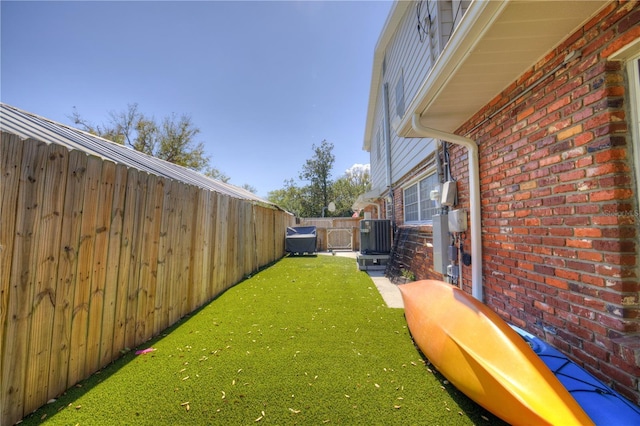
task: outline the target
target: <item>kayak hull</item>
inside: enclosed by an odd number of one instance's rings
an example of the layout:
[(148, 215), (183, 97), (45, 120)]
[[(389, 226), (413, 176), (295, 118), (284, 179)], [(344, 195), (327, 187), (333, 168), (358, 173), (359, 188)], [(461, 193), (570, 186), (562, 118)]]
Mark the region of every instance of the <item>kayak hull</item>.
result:
[(640, 407), (632, 403), (617, 392), (602, 382), (571, 360), (558, 350), (543, 340), (515, 326), (511, 326), (528, 344), (554, 374), (594, 422), (597, 426), (640, 425)]
[(440, 281), (424, 280), (399, 286), (404, 302), (406, 319), (414, 341), (429, 360), (453, 385), (473, 400), (497, 416), (513, 425), (593, 425), (590, 418), (544, 363), (518, 334), (494, 312), (485, 305), (452, 285)]

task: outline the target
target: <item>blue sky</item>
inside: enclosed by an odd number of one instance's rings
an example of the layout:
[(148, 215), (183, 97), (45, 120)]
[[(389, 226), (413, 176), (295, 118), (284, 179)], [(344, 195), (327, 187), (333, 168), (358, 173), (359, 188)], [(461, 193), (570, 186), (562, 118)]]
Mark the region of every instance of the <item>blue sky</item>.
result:
[(369, 163), (369, 157), (362, 147), (374, 49), (391, 6), (389, 1), (214, 1), (178, 2), (159, 1), (63, 2), (16, 2), (2, 0), (1, 5), (1, 73), (0, 98), (3, 102), (62, 123), (72, 124), (68, 117), (75, 107), (84, 118), (96, 124), (107, 123), (109, 111), (120, 112), (132, 103), (138, 103), (140, 111), (159, 120), (173, 113), (190, 115), (194, 124), (202, 130), (196, 141), (204, 143), (213, 165), (231, 178), (231, 183), (253, 185), (261, 196), (281, 187), (286, 179), (297, 179), (305, 160), (313, 156), (312, 146), (326, 139), (335, 145), (334, 179), (355, 163)]

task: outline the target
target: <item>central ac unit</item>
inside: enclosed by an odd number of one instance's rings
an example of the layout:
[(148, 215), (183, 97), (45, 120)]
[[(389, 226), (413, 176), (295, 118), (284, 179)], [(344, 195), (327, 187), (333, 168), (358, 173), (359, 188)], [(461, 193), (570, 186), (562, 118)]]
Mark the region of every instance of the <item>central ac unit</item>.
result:
[(363, 254), (388, 254), (391, 250), (391, 224), (390, 220), (371, 220), (365, 219), (360, 222), (360, 252)]

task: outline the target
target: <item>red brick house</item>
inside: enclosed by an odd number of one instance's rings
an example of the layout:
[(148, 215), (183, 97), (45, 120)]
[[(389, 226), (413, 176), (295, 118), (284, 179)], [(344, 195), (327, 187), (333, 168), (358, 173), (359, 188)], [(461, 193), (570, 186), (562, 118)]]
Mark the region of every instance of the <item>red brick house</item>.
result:
[[(371, 157), (372, 190), (364, 201), (377, 204), (381, 216), (391, 219), (396, 230), (391, 270), (409, 269), (419, 278), (450, 279), (497, 311), (504, 319), (546, 339), (605, 382), (635, 402), (640, 403), (640, 285), (638, 281), (638, 241), (640, 169), (640, 3), (617, 1), (528, 2), (524, 1), (488, 2), (446, 1), (397, 2), (392, 9), (376, 47), (364, 144)], [(456, 209), (466, 214), (467, 229), (449, 233), (443, 220)], [(457, 196), (446, 206), (442, 197), (446, 180), (457, 189)], [(442, 241), (454, 246), (457, 256), (449, 258)]]

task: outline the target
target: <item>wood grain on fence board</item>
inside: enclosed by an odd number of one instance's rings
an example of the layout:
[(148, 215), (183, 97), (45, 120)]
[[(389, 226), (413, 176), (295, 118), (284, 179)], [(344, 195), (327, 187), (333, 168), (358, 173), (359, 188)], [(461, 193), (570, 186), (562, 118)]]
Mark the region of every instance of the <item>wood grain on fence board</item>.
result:
[(294, 219), (287, 213), (126, 167), (79, 151), (3, 133), (1, 143), (0, 224), (0, 327), (4, 336), (0, 341), (0, 363), (2, 422), (11, 424), (121, 355), (127, 349), (140, 345), (259, 268), (284, 255), (284, 232)]

